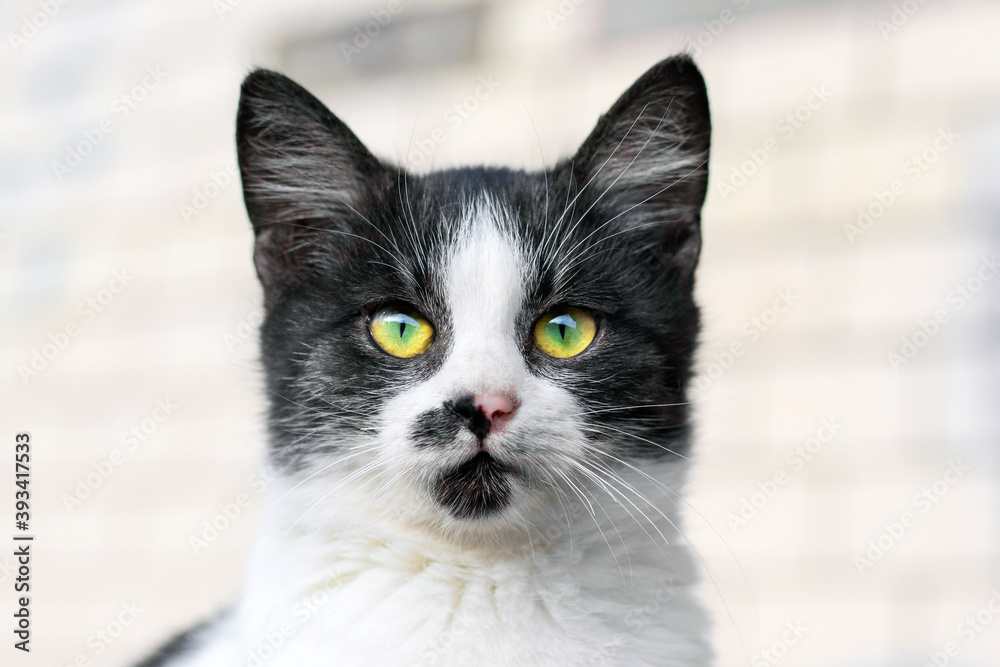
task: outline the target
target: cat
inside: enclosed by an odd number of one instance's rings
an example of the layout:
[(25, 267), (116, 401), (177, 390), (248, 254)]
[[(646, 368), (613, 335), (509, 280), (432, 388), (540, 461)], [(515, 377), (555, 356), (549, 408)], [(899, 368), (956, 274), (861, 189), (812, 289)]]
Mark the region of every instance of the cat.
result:
[(698, 563), (678, 524), (691, 441), (687, 386), (700, 325), (692, 288), (701, 245), (700, 213), (707, 189), (710, 118), (705, 82), (691, 58), (681, 54), (658, 63), (638, 79), (599, 120), (576, 154), (541, 172), (475, 166), (416, 175), (373, 156), (344, 123), (299, 85), (275, 71), (255, 70), (243, 82), (237, 118), (238, 157), (246, 207), (255, 235), (254, 260), (267, 307), (260, 347), (269, 398), (269, 463), (280, 471), (268, 491), (244, 591), (220, 616), (177, 637), (141, 664), (145, 667), (368, 665), (380, 667), (594, 665), (697, 667), (713, 664), (708, 613), (695, 594)]

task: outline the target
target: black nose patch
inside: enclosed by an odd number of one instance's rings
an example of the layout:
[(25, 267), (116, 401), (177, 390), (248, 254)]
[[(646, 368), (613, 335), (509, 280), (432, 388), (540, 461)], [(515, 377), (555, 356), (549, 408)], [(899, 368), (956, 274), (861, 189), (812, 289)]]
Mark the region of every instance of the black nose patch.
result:
[(468, 429), (480, 440), (485, 439), (489, 432), (491, 427), (491, 422), (479, 407), (474, 404), (475, 396), (471, 395), (465, 395), (454, 401), (446, 402), (445, 407), (451, 410)]
[(490, 421), (479, 407), (474, 404), (475, 399), (473, 395), (465, 395), (453, 401), (448, 401), (441, 407), (423, 412), (416, 418), (410, 436), (417, 447), (445, 446), (453, 442), (463, 427), (468, 429), (480, 442), (487, 437), (491, 427)]

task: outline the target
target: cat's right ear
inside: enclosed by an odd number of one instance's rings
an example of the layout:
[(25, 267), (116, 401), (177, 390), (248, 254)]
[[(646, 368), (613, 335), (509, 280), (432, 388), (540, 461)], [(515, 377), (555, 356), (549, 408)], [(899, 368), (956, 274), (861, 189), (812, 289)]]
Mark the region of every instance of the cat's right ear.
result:
[(256, 70), (247, 76), (242, 85), (237, 120), (237, 150), (246, 208), (255, 233), (254, 262), (269, 304), (274, 304), (308, 277), (310, 258), (319, 248), (347, 250), (359, 241), (353, 230), (364, 224), (361, 211), (375, 186), (389, 176), (389, 169), (370, 153), (352, 131), (309, 92), (285, 76), (268, 70)]

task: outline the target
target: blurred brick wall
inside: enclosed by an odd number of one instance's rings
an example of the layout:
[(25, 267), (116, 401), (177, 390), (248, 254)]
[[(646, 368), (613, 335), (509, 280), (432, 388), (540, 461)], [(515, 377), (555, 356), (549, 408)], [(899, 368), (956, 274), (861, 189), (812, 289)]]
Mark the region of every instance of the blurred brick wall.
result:
[[(259, 499), (262, 397), (254, 331), (260, 299), (250, 259), (251, 238), (233, 171), (233, 119), (240, 78), (254, 64), (283, 69), (316, 91), (378, 154), (423, 168), (479, 162), (535, 167), (572, 152), (608, 104), (650, 64), (679, 49), (693, 50), (709, 81), (716, 130), (698, 290), (706, 324), (697, 389), (700, 455), (689, 498), (688, 530), (714, 578), (704, 588), (717, 616), (720, 665), (748, 664), (739, 639), (752, 655), (779, 642), (788, 622), (808, 628), (794, 646), (773, 646), (786, 666), (920, 665), (953, 640), (960, 650), (952, 665), (995, 665), (1000, 657), (1000, 619), (969, 637), (958, 626), (1000, 589), (998, 477), (1000, 280), (994, 280), (1000, 211), (1000, 7), (991, 2), (710, 2), (685, 5), (655, 2), (410, 2), (356, 55), (339, 47), (388, 3), (207, 1), (68, 3), (27, 38), (38, 3), (4, 3), (0, 114), (0, 288), (5, 378), (0, 388), (6, 434), (28, 428), (36, 439), (36, 651), (16, 664), (69, 665), (82, 654), (96, 664), (125, 665), (170, 631), (210, 612), (238, 589)], [(97, 632), (110, 630), (124, 603), (142, 610), (108, 647)], [(204, 526), (234, 508), (240, 512), (215, 538)], [(0, 556), (0, 587), (9, 587), (11, 558)], [(470, 103), (483, 77), (497, 85)], [(69, 149), (93, 143), (76, 166)], [(458, 123), (445, 114), (456, 104), (466, 105)], [(38, 375), (21, 376), (37, 351)]]

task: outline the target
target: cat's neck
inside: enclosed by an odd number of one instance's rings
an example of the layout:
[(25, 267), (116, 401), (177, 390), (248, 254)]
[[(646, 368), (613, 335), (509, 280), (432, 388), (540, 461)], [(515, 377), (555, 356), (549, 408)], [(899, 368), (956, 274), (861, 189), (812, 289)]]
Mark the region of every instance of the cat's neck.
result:
[(651, 465), (651, 472), (632, 470), (619, 471), (621, 483), (614, 489), (595, 490), (559, 500), (545, 522), (527, 522), (516, 515), (482, 523), (474, 530), (458, 530), (446, 524), (421, 524), (413, 518), (427, 515), (426, 508), (405, 504), (386, 508), (371, 500), (354, 500), (350, 492), (331, 510), (312, 506), (323, 485), (339, 484), (325, 478), (274, 486), (252, 564), (255, 570), (281, 571), (304, 586), (335, 588), (339, 583), (372, 571), (390, 572), (404, 577), (432, 566), (462, 572), (498, 572), (513, 566), (528, 572), (546, 568), (578, 567), (583, 562), (614, 572), (647, 564), (661, 571), (668, 556), (686, 541), (679, 527), (680, 492), (686, 473), (686, 465), (673, 462)]
[[(355, 507), (321, 515), (322, 529), (301, 519), (291, 507), (266, 517), (245, 593), (232, 618), (232, 627), (246, 645), (285, 626), (302, 639), (301, 646), (325, 646), (335, 636), (347, 652), (384, 659), (380, 664), (413, 664), (412, 654), (432, 650), (440, 652), (437, 664), (544, 664), (553, 655), (579, 654), (581, 661), (611, 641), (625, 642), (613, 649), (623, 662), (608, 660), (607, 664), (645, 664), (636, 657), (647, 643), (663, 646), (664, 634), (705, 621), (690, 592), (697, 578), (689, 549), (671, 524), (677, 522), (675, 501), (660, 493), (659, 516), (651, 507), (594, 495), (590, 507), (567, 508), (563, 523), (554, 523), (546, 530), (525, 532), (531, 539), (506, 544), (506, 548), (470, 549), (420, 530), (404, 529), (383, 517), (359, 516)], [(485, 626), (497, 643), (497, 662), (478, 654)], [(622, 478), (646, 498), (654, 499), (654, 489), (638, 474)], [(700, 634), (672, 638), (688, 651), (701, 651)], [(674, 469), (660, 475), (679, 487), (681, 471)], [(655, 604), (659, 610), (654, 617), (643, 611)]]

